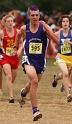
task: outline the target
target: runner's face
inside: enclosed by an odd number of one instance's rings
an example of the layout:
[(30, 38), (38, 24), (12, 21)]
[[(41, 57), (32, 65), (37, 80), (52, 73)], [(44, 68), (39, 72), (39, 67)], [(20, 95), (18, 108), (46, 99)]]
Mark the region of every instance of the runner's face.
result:
[(14, 18), (10, 17), (6, 19), (6, 27), (11, 28), (13, 27), (13, 19)]
[(37, 24), (39, 20), (40, 16), (39, 11), (30, 11), (29, 18), (31, 23), (33, 24)]
[(67, 18), (63, 18), (62, 23), (62, 28), (66, 29), (69, 28), (70, 24), (69, 19)]

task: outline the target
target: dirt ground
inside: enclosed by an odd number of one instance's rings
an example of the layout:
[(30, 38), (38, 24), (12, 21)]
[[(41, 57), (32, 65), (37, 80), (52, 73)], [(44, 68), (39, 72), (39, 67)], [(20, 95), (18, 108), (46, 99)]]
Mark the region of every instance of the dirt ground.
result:
[(0, 96), (0, 124), (35, 124), (33, 123), (38, 124), (72, 124), (72, 109), (71, 111), (72, 101), (71, 103), (67, 103), (66, 99), (66, 95), (65, 92), (61, 93), (60, 91), (60, 87), (61, 83), (60, 80), (56, 88), (53, 88), (51, 84), (51, 83), (53, 80), (53, 74), (58, 73), (60, 72), (59, 68), (53, 65), (54, 60), (48, 59), (47, 62), (47, 66), (46, 70), (43, 75), (42, 79), (39, 84), (38, 93), (38, 106), (43, 115), (42, 119), (36, 122), (33, 122), (32, 112), (30, 100), (29, 93), (26, 98), (26, 103), (21, 109), (20, 107), (18, 101), (19, 103), (20, 93), (20, 89), (23, 88), (28, 81), (29, 80), (27, 76), (23, 73), (21, 65), (19, 67), (18, 74), (16, 80), (13, 85), (14, 94), (15, 102), (16, 103), (12, 104), (8, 103), (9, 99), (9, 97), (6, 86), (5, 80), (5, 76), (3, 74), (3, 94), (4, 95)]

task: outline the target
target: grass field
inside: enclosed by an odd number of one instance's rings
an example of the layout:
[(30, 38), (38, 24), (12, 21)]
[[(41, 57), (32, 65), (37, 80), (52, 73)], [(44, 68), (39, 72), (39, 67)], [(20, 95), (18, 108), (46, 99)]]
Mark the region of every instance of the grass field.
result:
[(72, 101), (71, 103), (67, 103), (66, 98), (65, 92), (61, 93), (60, 91), (60, 87), (61, 83), (60, 80), (56, 88), (53, 88), (51, 84), (51, 83), (53, 80), (53, 75), (60, 72), (59, 68), (53, 65), (54, 60), (52, 59), (47, 59), (47, 66), (46, 70), (43, 75), (41, 82), (39, 83), (38, 94), (38, 104), (39, 108), (43, 115), (42, 119), (36, 122), (33, 122), (32, 112), (30, 100), (29, 93), (27, 96), (26, 100), (26, 104), (21, 109), (18, 102), (20, 97), (20, 89), (23, 88), (28, 81), (29, 80), (27, 76), (23, 73), (21, 65), (19, 67), (18, 74), (16, 79), (13, 85), (14, 95), (15, 99), (15, 103), (13, 104), (8, 103), (9, 97), (6, 86), (5, 80), (5, 76), (3, 74), (3, 92), (4, 92), (2, 96), (0, 96), (0, 124), (35, 124), (33, 123), (38, 124), (72, 124), (72, 109), (71, 111)]

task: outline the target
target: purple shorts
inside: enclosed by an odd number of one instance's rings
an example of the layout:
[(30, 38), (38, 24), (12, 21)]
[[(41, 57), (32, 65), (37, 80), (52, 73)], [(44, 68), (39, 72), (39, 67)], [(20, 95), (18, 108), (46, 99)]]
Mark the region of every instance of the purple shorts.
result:
[[(40, 74), (44, 72), (46, 67), (46, 58), (44, 59), (39, 60), (27, 57), (28, 56), (23, 56), (22, 59), (22, 67), (24, 68), (24, 63), (25, 64), (33, 66), (35, 69), (37, 74)], [(26, 74), (25, 68), (24, 70)]]

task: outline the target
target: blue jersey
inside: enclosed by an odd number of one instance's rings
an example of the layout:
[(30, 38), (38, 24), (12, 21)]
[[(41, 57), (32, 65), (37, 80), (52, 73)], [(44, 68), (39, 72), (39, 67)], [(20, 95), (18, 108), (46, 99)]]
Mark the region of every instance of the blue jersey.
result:
[(65, 42), (65, 38), (66, 39), (70, 41), (72, 41), (71, 35), (71, 31), (69, 29), (67, 36), (66, 37), (64, 36), (63, 35), (62, 29), (60, 32), (60, 42), (58, 46), (58, 53), (60, 53), (67, 56), (70, 55), (72, 55), (72, 45), (70, 45), (70, 44)]
[(43, 25), (41, 24), (39, 24), (39, 27), (37, 32), (36, 33), (32, 33), (30, 30), (29, 25), (28, 23), (26, 26), (26, 39), (24, 45), (24, 55), (28, 56), (28, 57), (39, 60), (44, 59), (45, 58), (47, 43), (47, 38), (43, 29)]

